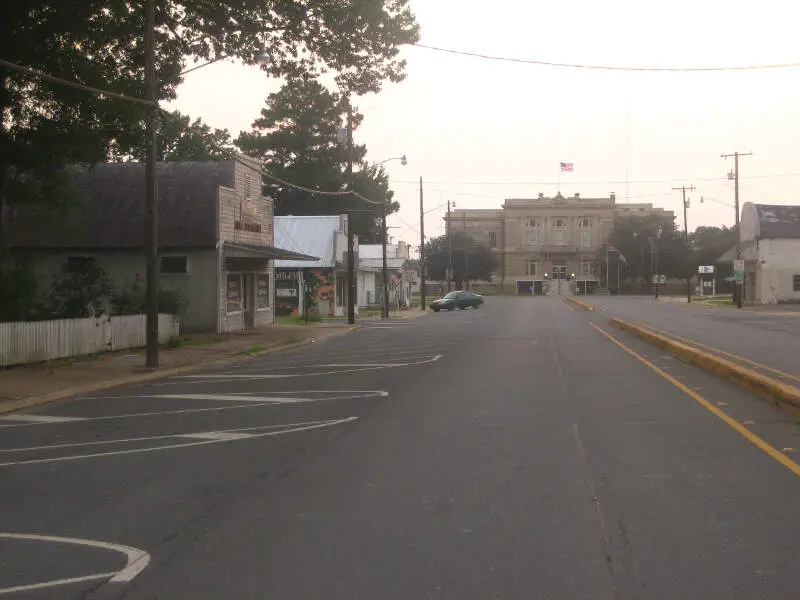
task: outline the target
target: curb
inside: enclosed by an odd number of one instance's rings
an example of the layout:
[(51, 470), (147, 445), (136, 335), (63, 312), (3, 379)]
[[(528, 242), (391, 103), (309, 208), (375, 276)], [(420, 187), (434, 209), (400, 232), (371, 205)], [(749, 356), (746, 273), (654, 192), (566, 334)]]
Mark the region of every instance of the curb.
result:
[(312, 343), (343, 335), (360, 329), (362, 325), (356, 325), (339, 332), (334, 332), (320, 339), (310, 337), (299, 342), (274, 347), (252, 354), (236, 354), (222, 358), (189, 365), (123, 377), (118, 379), (64, 389), (37, 396), (33, 396), (10, 402), (0, 408), (0, 415), (54, 402), (68, 398), (94, 392), (103, 391), (126, 385), (151, 381), (175, 375), (207, 368), (221, 366), (254, 358), (296, 350)]
[(800, 389), (764, 375), (753, 370), (730, 361), (655, 333), (642, 326), (631, 323), (618, 318), (612, 317), (609, 321), (611, 325), (635, 335), (643, 340), (668, 351), (707, 371), (733, 382), (741, 387), (757, 393), (769, 399), (785, 405), (795, 410), (800, 409)]
[(594, 306), (586, 303), (582, 301), (576, 299), (570, 296), (566, 296), (565, 299), (570, 302), (576, 305), (585, 310), (590, 311), (595, 311)]

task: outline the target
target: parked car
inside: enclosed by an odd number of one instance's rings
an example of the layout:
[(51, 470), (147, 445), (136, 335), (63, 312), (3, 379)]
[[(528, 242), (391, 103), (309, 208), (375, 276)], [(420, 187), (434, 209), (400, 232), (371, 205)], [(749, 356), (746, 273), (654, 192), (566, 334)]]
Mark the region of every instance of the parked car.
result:
[(483, 296), (469, 291), (454, 291), (448, 293), (444, 296), (431, 302), (430, 307), (435, 313), (441, 310), (454, 310), (457, 308), (463, 310), (469, 307), (476, 309), (480, 307), (483, 303)]

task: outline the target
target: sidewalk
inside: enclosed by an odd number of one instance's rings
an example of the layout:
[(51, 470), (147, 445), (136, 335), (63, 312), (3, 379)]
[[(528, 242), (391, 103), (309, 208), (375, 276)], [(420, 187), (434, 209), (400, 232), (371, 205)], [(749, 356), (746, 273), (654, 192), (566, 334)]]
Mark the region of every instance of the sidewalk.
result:
[(153, 371), (145, 368), (145, 349), (139, 349), (25, 365), (0, 370), (0, 413), (7, 412), (76, 395), (165, 376), (186, 370), (198, 369), (208, 364), (238, 360), (282, 350), (350, 331), (358, 327), (340, 323), (319, 323), (312, 325), (276, 325), (233, 334), (182, 336), (183, 344), (176, 348), (162, 347), (160, 353), (160, 369)]

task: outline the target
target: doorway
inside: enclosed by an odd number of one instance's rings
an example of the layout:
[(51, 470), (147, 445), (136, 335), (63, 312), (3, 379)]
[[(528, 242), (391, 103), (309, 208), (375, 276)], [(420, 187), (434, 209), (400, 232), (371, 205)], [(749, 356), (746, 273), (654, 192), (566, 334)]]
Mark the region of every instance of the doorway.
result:
[(251, 328), (255, 327), (255, 300), (254, 296), (255, 292), (254, 277), (254, 273), (244, 273), (242, 276), (243, 290), (243, 305), (244, 327), (247, 328)]
[(566, 279), (567, 275), (567, 269), (566, 264), (562, 263), (554, 264), (552, 270), (553, 279), (559, 279), (557, 280)]

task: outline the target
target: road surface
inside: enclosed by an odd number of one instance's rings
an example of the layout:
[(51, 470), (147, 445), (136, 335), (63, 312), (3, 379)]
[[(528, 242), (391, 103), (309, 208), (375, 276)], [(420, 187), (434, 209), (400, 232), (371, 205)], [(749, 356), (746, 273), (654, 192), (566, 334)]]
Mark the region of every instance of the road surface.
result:
[(605, 325), (603, 314), (583, 311), (556, 298), (489, 298), (482, 309), (441, 313), (407, 321), (370, 323), (355, 333), (285, 354), (67, 401), (0, 421), (0, 596), (17, 599), (358, 599), (645, 599), (649, 600), (784, 599), (800, 597), (800, 470), (791, 451), (798, 443), (798, 425), (777, 409)]
[(732, 307), (716, 307), (705, 305), (701, 302), (685, 303), (655, 300), (651, 297), (591, 296), (586, 300), (600, 309), (606, 314), (656, 327), (667, 332), (702, 343), (723, 351), (736, 354), (796, 376), (800, 376), (800, 312), (773, 310), (739, 310)]

